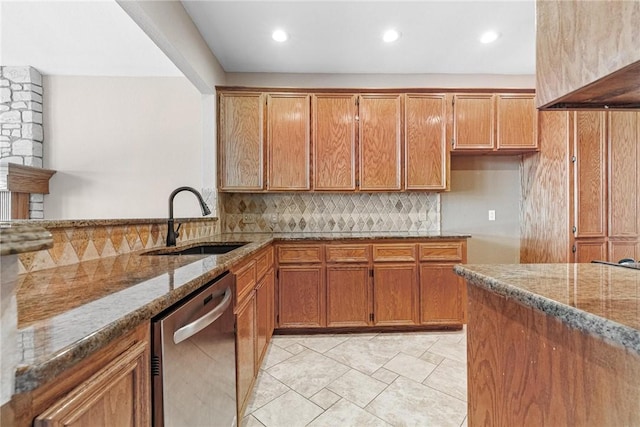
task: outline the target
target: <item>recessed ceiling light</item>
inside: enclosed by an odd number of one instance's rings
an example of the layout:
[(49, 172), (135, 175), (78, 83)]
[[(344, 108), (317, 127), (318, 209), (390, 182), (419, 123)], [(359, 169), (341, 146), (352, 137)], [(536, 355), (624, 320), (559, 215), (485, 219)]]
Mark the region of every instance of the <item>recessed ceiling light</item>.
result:
[(283, 42), (287, 40), (288, 40), (289, 36), (288, 35), (285, 31), (278, 29), (273, 32), (272, 35), (273, 40), (277, 41), (278, 42)]
[(486, 44), (491, 43), (497, 40), (500, 36), (499, 32), (493, 31), (487, 31), (481, 35), (480, 40), (481, 43)]
[(394, 29), (390, 29), (390, 30), (385, 31), (383, 35), (383, 41), (389, 43), (393, 42), (399, 39), (400, 35), (400, 33)]

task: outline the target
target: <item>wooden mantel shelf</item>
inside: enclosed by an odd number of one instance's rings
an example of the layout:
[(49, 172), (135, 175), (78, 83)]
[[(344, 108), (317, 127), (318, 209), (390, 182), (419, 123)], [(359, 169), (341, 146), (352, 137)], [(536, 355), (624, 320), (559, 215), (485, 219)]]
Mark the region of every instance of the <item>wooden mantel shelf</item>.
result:
[(21, 193), (26, 193), (49, 194), (49, 180), (57, 171), (46, 169), (9, 163), (8, 164), (7, 185), (7, 189), (12, 192)]

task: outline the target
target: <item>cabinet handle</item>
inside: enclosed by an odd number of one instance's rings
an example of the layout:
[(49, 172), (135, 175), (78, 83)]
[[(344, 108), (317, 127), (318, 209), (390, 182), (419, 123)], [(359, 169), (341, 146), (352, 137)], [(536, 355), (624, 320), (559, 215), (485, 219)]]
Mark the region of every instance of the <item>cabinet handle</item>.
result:
[[(208, 326), (219, 318), (230, 305), (232, 301), (232, 295), (231, 288), (228, 286), (224, 292), (224, 297), (220, 304), (206, 314), (175, 331), (173, 337), (174, 343), (177, 344), (189, 338)], [(218, 293), (217, 297), (222, 293)]]

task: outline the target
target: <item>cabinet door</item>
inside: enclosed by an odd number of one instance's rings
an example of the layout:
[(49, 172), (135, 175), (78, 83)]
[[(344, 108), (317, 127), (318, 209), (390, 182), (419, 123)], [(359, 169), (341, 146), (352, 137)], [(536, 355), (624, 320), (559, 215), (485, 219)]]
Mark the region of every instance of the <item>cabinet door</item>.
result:
[(628, 259), (640, 260), (640, 241), (613, 241), (609, 240), (609, 252), (608, 261), (613, 262), (618, 262), (623, 259), (627, 258)]
[(447, 186), (447, 181), (449, 169), (449, 154), (446, 141), (446, 96), (442, 94), (423, 95), (419, 94), (407, 94), (405, 100), (405, 134), (406, 138), (405, 159), (405, 177), (407, 190), (445, 190)]
[(574, 262), (579, 263), (589, 263), (594, 260), (608, 260), (607, 245), (607, 241), (598, 239), (599, 240), (576, 240), (574, 244), (576, 250), (574, 256)]
[(314, 164), (313, 173), (315, 190), (355, 190), (355, 163), (356, 151), (355, 136), (357, 109), (357, 96), (349, 94), (317, 94), (312, 97), (313, 107), (313, 158)]
[(359, 114), (360, 123), (359, 128), (360, 177), (359, 187), (362, 191), (379, 190), (401, 190), (401, 95), (389, 94), (391, 95), (362, 95), (360, 99)]
[(640, 234), (640, 126), (640, 113), (632, 112), (609, 112), (609, 119), (609, 193), (609, 236), (617, 238), (637, 238)]
[(256, 352), (255, 291), (252, 291), (250, 295), (240, 304), (236, 311), (236, 352), (237, 402), (239, 417), (241, 420), (251, 390), (256, 372), (255, 368), (256, 364)]
[(498, 150), (516, 150), (520, 151), (525, 150), (535, 150), (538, 148), (537, 127), (537, 111), (535, 107), (535, 94), (496, 94), (496, 100), (497, 120), (496, 137)]
[(374, 326), (412, 325), (417, 324), (417, 304), (418, 300), (416, 264), (387, 264), (385, 265), (374, 265), (373, 294)]
[(494, 94), (455, 94), (453, 102), (453, 150), (491, 150), (495, 147), (494, 138)]
[(267, 98), (267, 144), (269, 155), (267, 189), (280, 191), (303, 190), (310, 190), (309, 170), (310, 162), (310, 95), (304, 94), (269, 94)]
[(332, 327), (361, 326), (368, 326), (371, 310), (369, 292), (370, 287), (369, 274), (369, 267), (365, 265), (341, 266), (329, 265), (327, 268), (327, 326)]
[(52, 406), (34, 420), (34, 427), (65, 426), (147, 426), (151, 424), (150, 413), (150, 395), (149, 391), (150, 381), (149, 375), (150, 371), (149, 363), (150, 362), (149, 342), (138, 342), (101, 370)]
[(323, 267), (320, 265), (308, 265), (306, 266), (280, 266), (278, 280), (278, 328), (307, 328), (324, 327), (326, 323), (325, 318), (325, 293)]
[(574, 207), (573, 212), (576, 229), (575, 238), (597, 237), (602, 238), (606, 237), (607, 200), (606, 191), (606, 153), (605, 112), (575, 112), (573, 123), (573, 137), (572, 152), (576, 159), (574, 163), (574, 184), (573, 193)]
[(260, 364), (265, 352), (273, 330), (274, 305), (273, 298), (274, 274), (271, 268), (265, 275), (256, 288), (256, 374), (259, 369)]
[(421, 324), (435, 324), (458, 325), (464, 323), (465, 315), (466, 291), (464, 279), (457, 275), (453, 271), (453, 264), (424, 264), (420, 266), (420, 298)]
[(264, 162), (263, 153), (263, 109), (264, 99), (262, 93), (222, 93), (219, 99), (219, 173), (220, 181), (219, 185), (221, 190), (235, 191), (264, 190), (263, 178), (264, 174), (263, 167)]

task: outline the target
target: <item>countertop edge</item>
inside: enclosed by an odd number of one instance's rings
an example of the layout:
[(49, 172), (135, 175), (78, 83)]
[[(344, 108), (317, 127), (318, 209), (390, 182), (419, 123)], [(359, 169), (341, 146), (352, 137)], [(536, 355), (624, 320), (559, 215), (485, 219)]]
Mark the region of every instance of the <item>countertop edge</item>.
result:
[(573, 328), (592, 335), (640, 355), (640, 331), (613, 321), (562, 303), (517, 287), (497, 278), (476, 272), (462, 265), (455, 265), (453, 271), (473, 284), (501, 296), (515, 300), (523, 305), (554, 317)]

